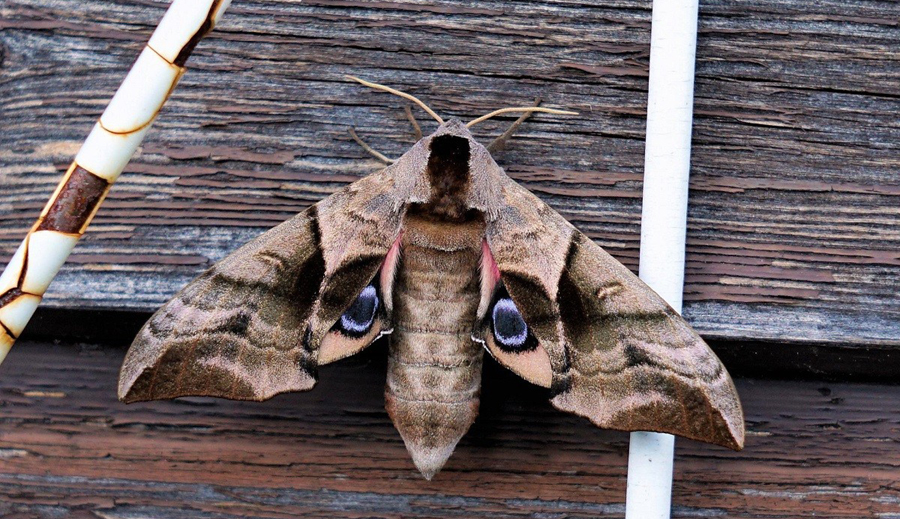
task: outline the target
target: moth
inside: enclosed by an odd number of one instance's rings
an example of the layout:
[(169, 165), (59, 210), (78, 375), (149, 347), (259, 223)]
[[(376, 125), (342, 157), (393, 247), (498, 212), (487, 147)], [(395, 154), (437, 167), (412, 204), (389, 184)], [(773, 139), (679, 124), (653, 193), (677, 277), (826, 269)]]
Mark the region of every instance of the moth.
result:
[(419, 100), (385, 87), (381, 88), (415, 100), (437, 119), (441, 126), (384, 169), (351, 184), (244, 245), (189, 284), (149, 319), (128, 351), (120, 373), (119, 399), (129, 402), (197, 395), (261, 401), (283, 392), (311, 390), (316, 383), (318, 367), (358, 353), (380, 337), (390, 336), (385, 408), (420, 472), (429, 479), (440, 470), (477, 416), (484, 353), (529, 382), (549, 389), (550, 401), (555, 408), (585, 417), (599, 427), (629, 431), (640, 430), (670, 433), (739, 450), (744, 444), (744, 423), (740, 401), (727, 370), (698, 334), (650, 288), (541, 200), (505, 174), (482, 144), (474, 139), (468, 126), (455, 119), (444, 121)]

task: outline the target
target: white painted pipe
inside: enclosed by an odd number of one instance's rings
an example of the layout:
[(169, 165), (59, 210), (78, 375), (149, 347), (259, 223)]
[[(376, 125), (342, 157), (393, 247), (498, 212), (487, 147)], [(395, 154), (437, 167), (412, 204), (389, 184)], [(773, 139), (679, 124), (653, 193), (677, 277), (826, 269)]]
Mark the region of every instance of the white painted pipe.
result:
[[(693, 97), (698, 11), (698, 0), (654, 0), (652, 10), (650, 62), (639, 276), (676, 310), (681, 312), (683, 297), (687, 203), (690, 163)], [(666, 519), (670, 518), (674, 446), (673, 435), (645, 432), (633, 432), (630, 441), (626, 503), (626, 519)]]
[(70, 167), (34, 225), (0, 276), (0, 364), (35, 312), (45, 292), (90, 222), (111, 187), (125, 167), (184, 72), (185, 62), (197, 43), (211, 30), (232, 0), (175, 0), (167, 11), (148, 43), (87, 138)]

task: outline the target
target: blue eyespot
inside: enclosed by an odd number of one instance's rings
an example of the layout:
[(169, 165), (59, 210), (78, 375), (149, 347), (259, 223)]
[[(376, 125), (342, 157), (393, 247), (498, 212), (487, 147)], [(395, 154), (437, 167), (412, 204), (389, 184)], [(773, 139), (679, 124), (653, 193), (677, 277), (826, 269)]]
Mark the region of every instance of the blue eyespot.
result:
[(376, 289), (372, 284), (364, 288), (356, 299), (346, 311), (341, 316), (336, 326), (339, 331), (345, 335), (352, 337), (361, 337), (367, 334), (371, 329), (374, 323), (376, 315), (379, 309), (380, 303)]
[(495, 339), (500, 345), (512, 350), (516, 350), (522, 348), (526, 343), (528, 336), (528, 328), (514, 302), (509, 298), (502, 298), (497, 300), (492, 311), (493, 331)]
[(491, 318), (490, 324), (495, 344), (501, 350), (508, 353), (523, 353), (531, 351), (537, 348), (538, 342), (525, 322), (520, 312), (502, 284), (495, 293), (490, 314)]

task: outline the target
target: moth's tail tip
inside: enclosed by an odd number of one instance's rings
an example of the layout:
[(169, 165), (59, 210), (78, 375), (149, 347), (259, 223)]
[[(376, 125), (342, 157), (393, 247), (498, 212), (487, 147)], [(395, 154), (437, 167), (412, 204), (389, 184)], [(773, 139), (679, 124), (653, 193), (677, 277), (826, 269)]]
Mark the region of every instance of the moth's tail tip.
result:
[(420, 442), (414, 437), (410, 437), (403, 434), (406, 431), (401, 431), (401, 436), (410, 455), (415, 466), (425, 479), (429, 481), (441, 470), (454, 451), (459, 438), (458, 437), (442, 445), (426, 445)]
[(421, 474), (427, 481), (431, 481), (436, 474), (441, 470), (437, 469), (433, 471), (426, 471), (421, 468), (417, 467)]
[(425, 479), (429, 481), (441, 470), (454, 450), (456, 442), (453, 445), (444, 447), (430, 448), (407, 444), (407, 448), (411, 456), (416, 467)]
[(479, 400), (476, 398), (461, 406), (457, 403), (445, 403), (423, 400), (410, 400), (400, 399), (388, 389), (385, 395), (385, 408), (398, 431), (416, 467), (427, 480), (431, 480), (442, 468), (453, 452), (458, 442), (467, 431), (476, 418)]

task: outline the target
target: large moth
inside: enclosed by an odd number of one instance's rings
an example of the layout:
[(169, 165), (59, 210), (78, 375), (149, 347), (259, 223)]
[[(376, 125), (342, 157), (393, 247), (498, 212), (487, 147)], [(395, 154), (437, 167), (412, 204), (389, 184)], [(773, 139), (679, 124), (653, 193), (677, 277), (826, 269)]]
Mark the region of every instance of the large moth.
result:
[(382, 335), (389, 335), (389, 358), (385, 395), (386, 409), (420, 472), (429, 479), (441, 468), (477, 416), (484, 351), (529, 382), (549, 389), (551, 403), (558, 409), (581, 415), (603, 428), (665, 432), (736, 449), (743, 447), (744, 423), (739, 399), (726, 368), (692, 328), (649, 287), (532, 193), (508, 177), (460, 120), (444, 121), (425, 107), (441, 125), (385, 169), (351, 184), (238, 249), (188, 285), (148, 320), (128, 352), (120, 373), (119, 398), (126, 402), (200, 395), (262, 401), (282, 392), (312, 390), (319, 366), (356, 354)]

